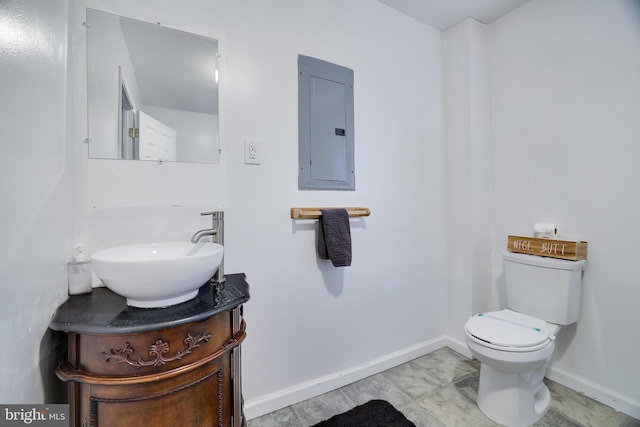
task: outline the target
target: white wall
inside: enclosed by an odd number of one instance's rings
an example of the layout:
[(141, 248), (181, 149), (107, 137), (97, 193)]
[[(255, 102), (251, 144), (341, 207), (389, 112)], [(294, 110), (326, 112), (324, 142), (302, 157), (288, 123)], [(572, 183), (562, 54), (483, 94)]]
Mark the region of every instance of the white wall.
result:
[(444, 107), (445, 116), (447, 181), (447, 233), (448, 277), (447, 332), (448, 346), (463, 354), (472, 357), (465, 343), (464, 324), (472, 314), (489, 310), (491, 293), (490, 270), (491, 262), (489, 213), (490, 209), (490, 110), (489, 73), (487, 53), (487, 25), (469, 18), (443, 32), (442, 41)]
[(507, 234), (529, 233), (534, 222), (556, 222), (561, 236), (589, 241), (589, 258), (584, 277), (580, 319), (576, 324), (562, 329), (557, 340), (557, 350), (549, 371), (551, 377), (640, 418), (640, 344), (635, 320), (640, 299), (637, 266), (637, 242), (640, 238), (640, 171), (638, 164), (640, 153), (640, 7), (627, 0), (598, 1), (534, 0), (489, 26), (492, 106), (492, 212), (494, 306), (504, 306), (501, 252), (506, 249)]
[[(221, 57), (221, 165), (204, 165), (96, 160), (82, 160), (84, 190), (78, 198), (80, 233), (90, 251), (126, 242), (170, 238), (188, 238), (196, 229), (208, 226), (208, 218), (200, 219), (199, 210), (218, 208), (226, 210), (225, 273), (246, 272), (251, 285), (252, 298), (245, 309), (249, 335), (243, 347), (243, 383), (249, 418), (409, 359), (444, 345), (446, 270), (445, 233), (445, 189), (439, 32), (370, 0), (307, 2), (291, 0), (234, 2), (194, 0), (188, 2), (112, 0), (97, 5), (111, 12), (219, 38)], [(314, 56), (355, 70), (356, 192), (297, 191), (297, 55)], [(290, 206), (335, 206), (364, 205), (372, 209), (371, 217), (352, 221), (353, 266), (339, 270), (316, 257), (314, 221), (292, 221), (289, 217)], [(243, 165), (243, 139), (259, 140), (261, 166)], [(85, 83), (78, 81), (78, 92)]]
[(0, 136), (3, 153), (0, 159), (0, 216), (1, 220), (0, 271), (0, 347), (2, 351), (0, 367), (0, 400), (3, 404), (30, 402), (56, 402), (61, 397), (56, 392), (57, 381), (54, 371), (61, 348), (60, 343), (48, 330), (48, 325), (55, 308), (67, 298), (67, 280), (66, 263), (71, 260), (73, 241), (73, 161), (67, 134), (72, 121), (66, 110), (74, 101), (67, 98), (67, 82), (73, 79), (67, 72), (67, 3), (63, 1), (34, 0), (26, 2), (0, 2), (0, 94)]

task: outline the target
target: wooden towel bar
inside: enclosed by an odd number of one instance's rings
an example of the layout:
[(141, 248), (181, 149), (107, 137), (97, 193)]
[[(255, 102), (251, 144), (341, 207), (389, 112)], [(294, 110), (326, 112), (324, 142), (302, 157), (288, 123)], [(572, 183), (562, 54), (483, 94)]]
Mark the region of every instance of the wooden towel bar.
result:
[(370, 215), (370, 209), (365, 207), (291, 207), (290, 214), (292, 219), (315, 219), (319, 218), (322, 214), (321, 209), (346, 209), (350, 217), (365, 217)]

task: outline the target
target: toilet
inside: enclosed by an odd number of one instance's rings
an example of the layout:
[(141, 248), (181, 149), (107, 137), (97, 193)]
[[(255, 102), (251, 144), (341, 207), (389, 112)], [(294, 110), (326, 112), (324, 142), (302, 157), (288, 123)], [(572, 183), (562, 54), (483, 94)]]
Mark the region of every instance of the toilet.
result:
[(577, 321), (579, 314), (582, 273), (587, 261), (570, 261), (525, 254), (503, 252), (507, 302), (507, 309), (477, 314), (469, 318), (465, 325), (466, 343), (473, 356), (481, 362), (479, 387), (477, 403), (482, 412), (495, 422), (510, 427), (528, 426), (538, 421), (549, 408), (551, 400), (550, 392), (543, 382), (547, 363), (555, 350), (555, 338), (562, 325), (568, 325)]

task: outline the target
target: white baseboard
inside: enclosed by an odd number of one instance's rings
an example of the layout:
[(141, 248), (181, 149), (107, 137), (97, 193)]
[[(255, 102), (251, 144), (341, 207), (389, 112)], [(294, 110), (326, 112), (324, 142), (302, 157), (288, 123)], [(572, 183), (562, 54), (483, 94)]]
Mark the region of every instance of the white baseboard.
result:
[(599, 384), (593, 382), (581, 377), (563, 371), (551, 366), (547, 366), (546, 377), (569, 388), (585, 395), (618, 411), (640, 420), (640, 401), (628, 397), (620, 394)]
[(445, 336), (421, 343), (377, 358), (357, 366), (306, 382), (292, 386), (268, 395), (245, 401), (245, 417), (249, 420), (274, 411), (308, 399), (342, 387), (372, 375), (376, 374), (447, 346), (447, 340)]
[(447, 335), (446, 340), (446, 346), (458, 353), (472, 360), (473, 356), (465, 342), (462, 342)]

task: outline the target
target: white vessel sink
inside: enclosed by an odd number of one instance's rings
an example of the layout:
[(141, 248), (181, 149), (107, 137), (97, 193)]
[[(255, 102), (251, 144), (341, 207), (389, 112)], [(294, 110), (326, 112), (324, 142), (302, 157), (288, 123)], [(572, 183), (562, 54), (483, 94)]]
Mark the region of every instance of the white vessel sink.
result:
[(201, 242), (195, 244), (188, 242), (163, 242), (116, 247), (96, 252), (91, 257), (94, 271), (106, 287), (125, 298), (129, 306), (148, 308), (166, 307), (187, 301), (197, 296), (199, 288), (209, 280), (217, 270), (223, 258), (223, 246), (215, 243)]

